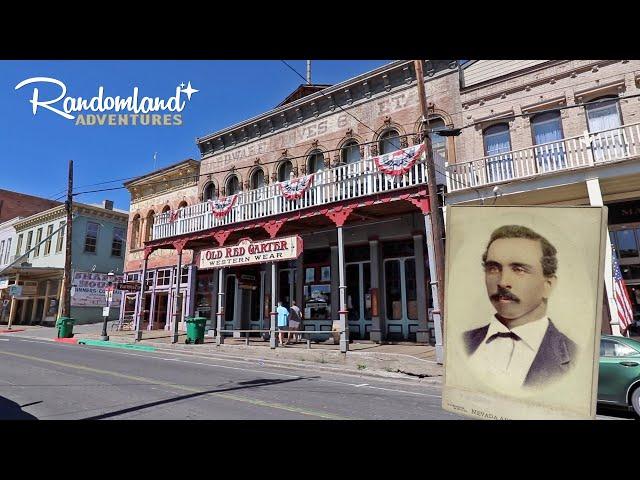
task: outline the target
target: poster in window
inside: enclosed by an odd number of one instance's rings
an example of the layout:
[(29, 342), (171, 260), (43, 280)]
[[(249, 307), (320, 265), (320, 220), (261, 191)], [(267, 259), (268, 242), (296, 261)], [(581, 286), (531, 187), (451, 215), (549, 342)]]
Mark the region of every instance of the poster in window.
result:
[(331, 267), (329, 266), (323, 266), (325, 267), (321, 267), (321, 280), (319, 281), (326, 282), (331, 281)]
[(447, 234), (445, 300), (445, 374), (442, 404), (445, 410), (481, 419), (595, 419), (606, 241), (607, 207), (532, 207), (454, 206), (447, 208)]
[(313, 283), (315, 280), (315, 268), (306, 268), (305, 273), (305, 283)]

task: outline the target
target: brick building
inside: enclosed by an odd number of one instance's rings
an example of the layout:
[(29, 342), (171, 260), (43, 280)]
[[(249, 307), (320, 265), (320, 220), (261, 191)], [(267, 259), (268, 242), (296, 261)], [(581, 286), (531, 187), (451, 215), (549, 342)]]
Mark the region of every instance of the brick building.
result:
[[(197, 139), (201, 157), (198, 183), (170, 192), (148, 190), (148, 196), (133, 200), (130, 239), (137, 239), (135, 231), (144, 231), (144, 241), (128, 252), (126, 269), (132, 279), (146, 271), (158, 270), (157, 250), (183, 252), (180, 264), (188, 266), (183, 307), (171, 307), (181, 314), (196, 313), (206, 316), (212, 329), (216, 326), (218, 312), (223, 330), (268, 329), (275, 300), (289, 307), (294, 299), (305, 314), (304, 329), (329, 332), (340, 318), (347, 324), (349, 338), (434, 342), (436, 334), (430, 318), (429, 264), (426, 253), (425, 220), (429, 210), (424, 159), (420, 152), (421, 117), (415, 71), (412, 61), (397, 61), (333, 86), (302, 86), (273, 110)], [(458, 107), (459, 71), (457, 61), (425, 61), (425, 87), (429, 101), (430, 127), (435, 130), (463, 122)], [(228, 262), (222, 269), (201, 262), (202, 253), (217, 247), (237, 246), (241, 241), (259, 242), (300, 237), (305, 250), (296, 259), (239, 266)], [(433, 133), (433, 147), (438, 167), (437, 182), (444, 188), (445, 162), (455, 155), (454, 139), (440, 136)], [(408, 167), (396, 176), (377, 163), (398, 160)], [(126, 184), (130, 190), (170, 173), (161, 171)], [(173, 316), (166, 314), (166, 323), (153, 323), (170, 330)], [(135, 294), (127, 311), (140, 309)], [(167, 261), (177, 265), (176, 255), (167, 254)], [(151, 306), (145, 301), (145, 322)], [(169, 270), (168, 288), (174, 284)], [(178, 209), (182, 196), (186, 206)], [(158, 285), (148, 278), (147, 286)]]

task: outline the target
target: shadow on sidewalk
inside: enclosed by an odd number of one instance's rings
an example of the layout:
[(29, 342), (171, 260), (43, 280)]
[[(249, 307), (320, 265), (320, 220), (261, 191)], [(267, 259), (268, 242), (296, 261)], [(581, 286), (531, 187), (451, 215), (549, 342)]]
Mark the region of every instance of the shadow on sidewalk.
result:
[(200, 392), (184, 395), (169, 399), (149, 403), (142, 405), (116, 411), (87, 418), (83, 420), (97, 420), (104, 419), (140, 410), (202, 396), (206, 395), (250, 388), (280, 384), (318, 378), (318, 376), (312, 377), (302, 377), (291, 379), (257, 379), (238, 383), (239, 386), (221, 389), (216, 389)]
[[(27, 412), (23, 411), (21, 406), (17, 403), (10, 400), (4, 397), (0, 396), (0, 420), (39, 420), (35, 416)], [(34, 402), (23, 406), (31, 405), (35, 403), (41, 403), (39, 402)]]

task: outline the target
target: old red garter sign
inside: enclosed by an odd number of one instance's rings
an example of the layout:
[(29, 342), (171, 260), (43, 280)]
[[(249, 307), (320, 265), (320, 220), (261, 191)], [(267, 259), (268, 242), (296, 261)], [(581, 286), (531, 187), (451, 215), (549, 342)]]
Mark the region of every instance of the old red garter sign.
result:
[(297, 235), (295, 236), (285, 237), (255, 242), (246, 238), (241, 240), (237, 245), (203, 250), (200, 253), (200, 269), (215, 268), (222, 268), (230, 266), (235, 266), (264, 263), (276, 261), (291, 260), (296, 258), (303, 252), (303, 242), (301, 237)]

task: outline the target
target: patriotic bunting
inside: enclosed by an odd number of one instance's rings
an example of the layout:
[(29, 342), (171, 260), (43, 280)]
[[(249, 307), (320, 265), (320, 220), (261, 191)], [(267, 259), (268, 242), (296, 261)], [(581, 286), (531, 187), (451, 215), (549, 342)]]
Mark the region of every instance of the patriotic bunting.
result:
[(212, 200), (208, 200), (209, 205), (212, 213), (215, 217), (222, 217), (226, 216), (235, 203), (237, 198), (237, 194)]
[(298, 178), (287, 181), (281, 182), (279, 184), (282, 195), (288, 200), (293, 200), (301, 198), (306, 190), (312, 185), (314, 173), (309, 175), (303, 176)]
[(179, 210), (173, 211), (174, 210), (170, 211), (169, 219), (169, 223), (173, 223), (174, 222), (178, 219), (179, 214)]
[(399, 150), (375, 157), (373, 159), (377, 168), (382, 172), (386, 174), (396, 176), (403, 175), (411, 169), (417, 160), (424, 151), (424, 144), (414, 146)]

